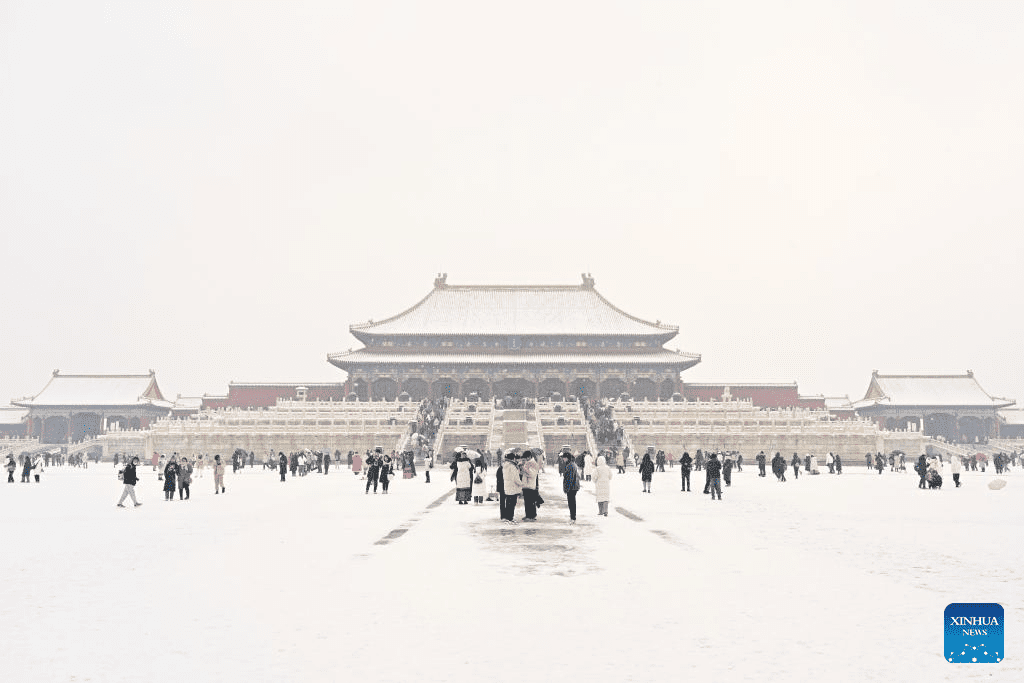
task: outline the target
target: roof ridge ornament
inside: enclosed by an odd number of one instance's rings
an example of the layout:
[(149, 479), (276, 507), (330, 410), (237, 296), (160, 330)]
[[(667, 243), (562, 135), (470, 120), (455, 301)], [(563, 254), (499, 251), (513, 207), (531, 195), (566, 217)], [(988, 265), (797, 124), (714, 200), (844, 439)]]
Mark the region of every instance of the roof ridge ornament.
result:
[(447, 279), (447, 273), (438, 273), (438, 274), (434, 281), (434, 288), (439, 289), (447, 287), (446, 281)]
[(589, 289), (593, 289), (595, 285), (595, 281), (590, 273), (581, 273), (582, 281), (582, 288)]

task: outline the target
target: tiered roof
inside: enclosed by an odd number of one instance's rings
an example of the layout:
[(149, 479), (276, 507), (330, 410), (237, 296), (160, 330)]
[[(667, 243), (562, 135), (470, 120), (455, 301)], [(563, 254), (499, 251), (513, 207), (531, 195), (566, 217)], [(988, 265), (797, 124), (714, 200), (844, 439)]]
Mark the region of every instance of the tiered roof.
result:
[(498, 335), (503, 336), (551, 335), (564, 336), (635, 336), (658, 337), (663, 343), (678, 334), (678, 327), (649, 322), (628, 314), (613, 305), (595, 290), (593, 279), (585, 274), (582, 285), (556, 286), (448, 286), (445, 277), (436, 278), (434, 289), (417, 304), (397, 315), (378, 322), (371, 321), (350, 326), (351, 333), (365, 343), (378, 336), (410, 336)]
[(875, 370), (864, 399), (853, 404), (858, 409), (877, 407), (915, 407), (919, 406), (936, 407), (975, 407), (1000, 408), (1015, 404), (1013, 400), (991, 396), (985, 392), (969, 370), (966, 374), (916, 375), (882, 375)]
[(468, 352), (385, 352), (372, 349), (359, 349), (329, 355), (328, 360), (333, 363), (357, 364), (361, 363), (384, 364), (392, 363), (411, 364), (425, 364), (449, 361), (464, 366), (485, 365), (523, 365), (534, 366), (623, 364), (630, 365), (665, 365), (690, 367), (700, 361), (700, 355), (662, 349), (647, 353), (627, 351), (623, 353), (604, 352), (558, 353), (528, 352), (519, 353), (515, 352), (476, 353)]
[(169, 409), (173, 403), (165, 400), (156, 382), (155, 374), (152, 370), (148, 374), (128, 375), (63, 375), (55, 370), (53, 375), (45, 387), (36, 396), (12, 402), (15, 406), (30, 407), (86, 407), (90, 406), (119, 407), (137, 407), (150, 406)]

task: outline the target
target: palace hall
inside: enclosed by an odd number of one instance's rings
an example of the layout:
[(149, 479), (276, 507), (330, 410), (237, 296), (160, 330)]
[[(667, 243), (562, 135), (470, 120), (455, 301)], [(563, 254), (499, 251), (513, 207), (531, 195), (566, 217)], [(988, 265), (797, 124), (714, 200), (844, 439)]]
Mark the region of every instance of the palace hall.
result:
[(449, 285), (445, 273), (435, 279), (433, 289), (421, 300), (403, 312), (383, 320), (350, 325), (350, 331), (365, 347), (328, 355), (329, 362), (348, 373), (348, 399), (383, 400), (453, 397), (462, 399), (527, 398), (580, 395), (596, 398), (630, 397), (651, 400), (681, 398), (681, 371), (700, 363), (700, 355), (667, 349), (664, 345), (678, 335), (678, 327), (640, 319), (617, 308), (596, 290), (593, 277), (585, 273), (579, 285), (531, 286)]

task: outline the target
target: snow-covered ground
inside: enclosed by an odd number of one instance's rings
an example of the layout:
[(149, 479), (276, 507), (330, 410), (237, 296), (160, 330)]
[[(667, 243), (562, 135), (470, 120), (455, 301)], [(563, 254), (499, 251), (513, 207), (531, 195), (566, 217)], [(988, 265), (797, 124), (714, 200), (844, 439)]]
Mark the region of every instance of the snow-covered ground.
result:
[[(227, 493), (214, 496), (211, 474), (194, 481), (192, 501), (165, 503), (155, 471), (140, 466), (139, 509), (115, 508), (121, 488), (111, 464), (46, 470), (40, 484), (4, 484), (0, 490), (0, 513), (3, 519), (0, 606), (3, 681), (403, 681), (667, 681), (700, 676), (707, 681), (1023, 681), (1024, 677), (1024, 554), (1021, 547), (1024, 477), (1015, 470), (1001, 492), (987, 488), (995, 473), (964, 473), (961, 487), (919, 491), (916, 474), (868, 473), (862, 467), (780, 483), (747, 465), (718, 503), (701, 493), (704, 473), (694, 472), (693, 493), (680, 493), (678, 470), (655, 474), (653, 494), (643, 494), (636, 471), (613, 477), (610, 517), (598, 517), (593, 495), (579, 493), (579, 524), (570, 527), (557, 473), (541, 474), (540, 522), (511, 528), (498, 522), (497, 504), (457, 506), (445, 469), (435, 469), (434, 481), (397, 479), (389, 495), (365, 495), (360, 480), (343, 468), (279, 483), (277, 475), (255, 469), (226, 475)], [(1006, 610), (1006, 658), (1001, 664), (950, 664), (943, 659), (943, 609), (950, 602), (1000, 602)]]

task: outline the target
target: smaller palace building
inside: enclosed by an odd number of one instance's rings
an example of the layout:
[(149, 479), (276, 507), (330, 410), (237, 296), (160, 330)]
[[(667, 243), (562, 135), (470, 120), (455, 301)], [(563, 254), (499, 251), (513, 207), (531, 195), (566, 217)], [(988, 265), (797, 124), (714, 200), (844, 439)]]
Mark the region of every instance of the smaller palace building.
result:
[(852, 404), (858, 415), (874, 420), (881, 429), (922, 431), (925, 436), (938, 436), (952, 442), (973, 443), (999, 437), (999, 410), (1015, 404), (1012, 400), (992, 396), (985, 392), (969, 369), (966, 374), (932, 375), (884, 375), (874, 371), (864, 398)]
[(12, 405), (28, 409), (27, 436), (39, 438), (41, 443), (68, 444), (101, 435), (110, 429), (146, 429), (153, 421), (170, 413), (172, 403), (164, 399), (152, 370), (147, 374), (129, 375), (67, 375), (55, 370), (49, 382), (36, 396), (12, 401)]
[(360, 400), (394, 400), (404, 395), (417, 401), (427, 397), (527, 398), (582, 394), (594, 398), (612, 398), (628, 392), (633, 398), (666, 399), (681, 391), (680, 372), (700, 362), (700, 356), (664, 348), (664, 344), (678, 335), (678, 327), (643, 320), (618, 309), (595, 290), (593, 278), (584, 273), (580, 286), (449, 286), (445, 273), (435, 280), (433, 290), (413, 306), (393, 317), (350, 326), (351, 333), (366, 346), (358, 350), (328, 355), (329, 362), (349, 373), (349, 389)]

